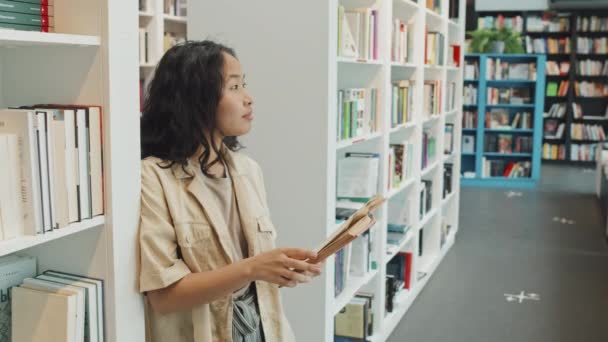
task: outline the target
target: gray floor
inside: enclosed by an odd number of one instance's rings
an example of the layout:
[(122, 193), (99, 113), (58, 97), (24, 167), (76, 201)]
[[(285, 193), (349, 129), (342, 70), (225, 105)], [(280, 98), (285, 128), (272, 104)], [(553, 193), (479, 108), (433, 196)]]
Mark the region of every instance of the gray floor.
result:
[[(570, 168), (562, 166), (543, 166), (542, 184), (534, 191), (522, 191), (522, 197), (507, 198), (508, 189), (462, 188), (460, 230), (453, 248), (390, 338), (390, 342), (412, 341), (419, 342), (608, 342), (608, 249), (600, 223), (598, 204), (594, 196), (595, 174), (581, 168)], [(541, 301), (507, 302), (504, 294), (519, 294), (521, 290), (538, 294)], [(554, 217), (563, 217), (576, 223), (564, 224), (554, 221)]]

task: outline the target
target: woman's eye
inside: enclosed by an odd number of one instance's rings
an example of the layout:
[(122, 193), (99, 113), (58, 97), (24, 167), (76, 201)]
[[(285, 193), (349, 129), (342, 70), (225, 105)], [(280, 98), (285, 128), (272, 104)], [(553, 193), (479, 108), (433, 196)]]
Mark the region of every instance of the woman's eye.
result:
[(234, 90), (238, 90), (239, 86), (238, 84), (236, 85), (234, 85), (229, 89)]
[(247, 86), (247, 83), (243, 83), (242, 86), (244, 88), (248, 87)]

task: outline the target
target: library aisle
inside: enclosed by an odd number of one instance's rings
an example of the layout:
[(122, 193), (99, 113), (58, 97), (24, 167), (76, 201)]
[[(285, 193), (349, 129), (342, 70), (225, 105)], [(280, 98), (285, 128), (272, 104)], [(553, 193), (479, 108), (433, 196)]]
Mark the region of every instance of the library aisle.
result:
[(460, 232), (454, 247), (388, 341), (395, 342), (406, 340), (420, 342), (448, 341), (453, 342), (484, 341), (502, 342), (520, 341), (549, 342), (565, 341), (608, 342), (608, 249), (600, 222), (600, 215), (595, 192), (595, 175), (587, 168), (543, 165), (541, 185), (534, 190), (521, 190), (478, 188), (463, 188), (461, 193)]

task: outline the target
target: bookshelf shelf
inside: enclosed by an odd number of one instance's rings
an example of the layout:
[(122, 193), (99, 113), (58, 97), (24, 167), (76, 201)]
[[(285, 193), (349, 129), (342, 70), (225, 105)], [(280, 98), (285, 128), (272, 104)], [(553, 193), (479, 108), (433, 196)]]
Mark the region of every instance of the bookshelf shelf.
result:
[(533, 104), (486, 104), (485, 108), (515, 108), (520, 109), (529, 108), (533, 108), (536, 106)]
[(454, 162), (454, 158), (458, 155), (460, 154), (458, 153), (454, 152), (450, 154), (444, 154), (444, 163), (452, 163)]
[(183, 24), (187, 24), (187, 17), (170, 15), (165, 13), (163, 17), (165, 21), (174, 23)]
[(343, 290), (334, 300), (334, 304), (332, 312), (332, 316), (334, 316), (354, 297), (355, 293), (368, 283), (378, 274), (378, 270), (372, 270), (362, 277), (349, 276), (349, 283)]
[(140, 19), (150, 19), (154, 17), (154, 13), (151, 12), (139, 11), (139, 15)]
[(430, 221), (435, 217), (435, 216), (438, 212), (438, 209), (436, 208), (432, 208), (429, 212), (428, 211), (420, 221), (418, 227), (418, 229), (421, 229), (431, 222)]
[(430, 126), (440, 121), (441, 117), (441, 115), (439, 114), (434, 114), (436, 115), (431, 115), (431, 116), (424, 119), (423, 122), (423, 126)]
[(399, 68), (413, 69), (417, 68), (417, 65), (413, 63), (406, 63), (392, 62), (391, 65), (392, 67)]
[(506, 84), (532, 84), (536, 82), (535, 80), (531, 80), (513, 79), (506, 79), (502, 80), (486, 80), (486, 83), (490, 85), (501, 84), (499, 85)]
[(156, 66), (156, 64), (154, 63), (144, 63), (140, 64), (140, 67), (143, 68), (155, 68)]
[(442, 205), (444, 206), (448, 204), (455, 196), (454, 192), (450, 192), (446, 197), (442, 199)]
[(430, 164), (424, 169), (421, 172), (421, 177), (425, 177), (433, 171), (440, 165), (440, 161), (438, 159)]
[(415, 184), (416, 180), (415, 178), (410, 178), (403, 182), (399, 187), (391, 189), (388, 193), (387, 196), (388, 200), (389, 199), (399, 194), (414, 184)]
[(346, 148), (352, 146), (356, 144), (360, 144), (364, 143), (369, 142), (382, 137), (384, 135), (380, 132), (376, 132), (364, 137), (358, 137), (346, 140), (341, 141), (336, 144), (336, 149), (338, 150)]
[(90, 229), (101, 227), (105, 224), (105, 220), (104, 216), (99, 216), (92, 219), (70, 224), (66, 227), (43, 234), (32, 236), (26, 236), (8, 240), (0, 241), (0, 257), (42, 244), (55, 240)]
[(400, 132), (411, 129), (415, 127), (416, 127), (416, 123), (412, 122), (407, 122), (409, 123), (402, 124), (397, 126), (390, 129), (390, 133), (392, 134), (396, 133), (400, 133)]
[(70, 34), (56, 33), (36, 32), (13, 30), (0, 30), (0, 46), (5, 47), (29, 47), (44, 46), (67, 47), (97, 47), (101, 45), (101, 38), (97, 36)]
[(356, 64), (361, 65), (380, 66), (384, 65), (384, 62), (380, 60), (373, 60), (357, 59), (345, 57), (337, 57), (337, 61), (340, 63)]
[[(330, 0), (330, 3), (310, 2), (294, 17), (286, 8), (284, 13), (277, 13), (275, 6), (249, 2), (239, 3), (240, 10), (249, 14), (235, 23), (230, 17), (233, 7), (228, 1), (189, 1), (188, 15), (198, 19), (188, 22), (190, 39), (220, 36), (233, 47), (242, 60), (249, 82), (256, 85), (255, 95), (259, 100), (257, 110), (266, 113), (256, 119), (255, 132), (247, 137), (248, 150), (263, 169), (268, 189), (268, 200), (275, 225), (289, 227), (277, 236), (277, 245), (314, 247), (335, 229), (336, 196), (338, 184), (338, 163), (349, 153), (372, 153), (379, 158), (377, 192), (386, 198), (388, 203), (374, 213), (377, 220), (372, 239), (372, 259), (379, 268), (365, 279), (357, 278), (347, 282), (348, 288), (334, 300), (336, 272), (342, 267), (333, 257), (327, 260), (323, 274), (309, 286), (297, 288), (284, 295), (285, 311), (298, 340), (325, 342), (334, 341), (334, 315), (361, 290), (374, 294), (374, 335), (365, 339), (382, 342), (388, 338), (385, 328), (388, 317), (384, 315), (386, 280), (387, 227), (394, 210), (405, 209), (411, 202), (412, 231), (407, 238), (406, 249), (419, 249), (417, 229), (420, 203), (416, 192), (424, 182), (433, 197), (432, 211), (425, 228), (439, 231), (443, 222), (458, 227), (459, 193), (459, 179), (453, 180), (454, 195), (449, 206), (441, 206), (441, 191), (444, 180), (444, 163), (450, 163), (454, 176), (460, 173), (461, 158), (457, 153), (461, 150), (462, 94), (462, 68), (444, 65), (425, 65), (424, 54), (415, 52), (424, 51), (428, 32), (442, 32), (445, 39), (437, 40), (435, 45), (443, 44), (437, 52), (447, 61), (450, 44), (464, 49), (465, 1), (458, 1), (459, 18), (448, 21), (450, 2), (441, 2), (441, 15), (427, 10), (425, 3), (406, 0)], [(339, 96), (339, 90), (377, 88), (377, 132), (368, 136), (335, 142), (339, 124), (345, 122)], [(376, 45), (376, 56), (373, 60), (341, 57), (339, 53), (343, 36), (337, 33), (347, 19), (340, 18), (341, 11), (367, 15), (365, 8), (370, 8), (378, 24)], [(408, 178), (396, 189), (388, 188), (391, 171), (391, 158), (395, 153), (394, 145), (412, 144)], [(407, 92), (411, 91), (410, 122), (392, 128), (393, 85), (409, 80)], [(407, 43), (412, 52), (407, 63), (393, 62), (392, 34), (396, 19), (402, 20), (413, 39)], [(310, 205), (310, 209), (320, 214), (307, 216), (294, 222), (295, 208), (284, 200), (295, 193)], [(421, 170), (421, 155), (425, 130), (433, 136), (436, 158), (425, 170)], [(424, 112), (425, 100), (436, 101), (438, 115), (427, 122)], [(448, 160), (442, 156), (448, 133), (452, 133), (454, 154)], [(266, 51), (274, 51), (278, 45), (289, 54), (284, 58), (268, 58)], [(276, 139), (289, 142), (289, 153), (277, 153)], [(432, 246), (440, 244), (438, 233), (426, 236), (430, 256)], [(305, 106), (288, 106), (302, 100), (302, 91), (315, 100)], [(298, 78), (298, 92), (277, 85), (291, 82)], [(434, 84), (436, 93), (425, 93), (425, 81), (441, 81)], [(322, 29), (310, 25), (309, 17), (323, 18)], [(289, 175), (271, 166), (279, 164), (291, 166)], [(399, 310), (390, 319), (396, 323), (402, 318), (406, 310)], [(447, 108), (447, 93), (455, 93), (453, 107)], [(421, 261), (414, 252), (412, 263), (418, 268)], [(458, 65), (463, 65), (464, 54), (460, 54)], [(303, 54), (288, 53), (290, 51), (307, 51)], [(267, 35), (268, 28), (273, 28), (273, 35)], [(418, 280), (412, 278), (412, 290)], [(295, 28), (290, 30), (274, 29), (282, 27)], [(275, 98), (282, 101), (261, 101)]]
[(522, 157), (529, 158), (533, 157), (531, 153), (508, 153), (488, 152), (484, 152), (484, 156), (493, 157), (498, 157), (513, 158), (517, 158)]
[(533, 134), (535, 130), (531, 129), (493, 129), (485, 128), (484, 131), (488, 133), (501, 133), (508, 134), (512, 133), (529, 134)]
[(399, 253), (407, 244), (411, 242), (414, 236), (413, 232), (410, 230), (408, 230), (404, 237), (398, 246), (387, 245), (387, 252), (386, 256), (384, 260), (384, 265), (388, 264), (393, 257)]

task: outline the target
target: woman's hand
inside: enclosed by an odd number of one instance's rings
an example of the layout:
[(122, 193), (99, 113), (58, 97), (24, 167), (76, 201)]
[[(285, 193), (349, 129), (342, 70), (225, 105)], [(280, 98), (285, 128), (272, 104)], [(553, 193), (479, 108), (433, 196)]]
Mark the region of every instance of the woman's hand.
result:
[(317, 257), (315, 252), (297, 248), (278, 248), (276, 249), (262, 253), (244, 260), (247, 264), (252, 281), (260, 280), (280, 285), (286, 287), (294, 287), (299, 283), (305, 283), (310, 281), (312, 276), (317, 276), (321, 273), (321, 269), (319, 265), (309, 263), (303, 260), (313, 259)]

